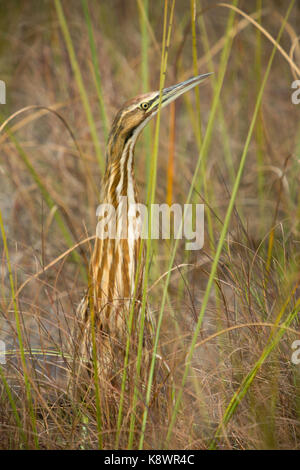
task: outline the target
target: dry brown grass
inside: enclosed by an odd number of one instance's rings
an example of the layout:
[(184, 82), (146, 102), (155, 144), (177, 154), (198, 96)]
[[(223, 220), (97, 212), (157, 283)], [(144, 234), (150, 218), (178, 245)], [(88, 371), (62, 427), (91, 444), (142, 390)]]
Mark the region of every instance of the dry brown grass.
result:
[[(0, 393), (0, 448), (35, 448), (33, 421), (40, 449), (98, 448), (99, 440), (94, 387), (85, 401), (71, 399), (65, 392), (65, 370), (75, 358), (71, 333), (77, 305), (86, 286), (85, 272), (92, 247), (94, 234), (101, 177), (89, 128), (55, 10), (51, 1), (43, 1), (38, 12), (30, 2), (11, 2), (9, 7), (1, 7), (1, 78), (7, 83), (7, 104), (0, 107), (2, 121), (24, 106), (43, 105), (55, 110), (65, 122), (46, 110), (34, 109), (22, 112), (8, 124), (54, 202), (54, 207), (49, 209), (37, 184), (5, 128), (0, 135), (0, 207), (7, 237), (25, 349), (62, 350), (62, 357), (42, 357), (38, 364), (31, 357), (29, 373), (33, 403), (31, 416), (22, 374), (11, 376), (10, 359), (2, 369), (13, 391), (17, 393), (16, 405), (21, 431), (4, 387)], [(299, 248), (300, 244), (299, 177), (299, 106), (291, 104), (291, 83), (294, 79), (287, 61), (277, 52), (266, 88), (255, 135), (252, 139), (234, 212), (205, 315), (177, 419), (169, 444), (170, 448), (204, 449), (208, 447), (232, 397), (261, 354), (281, 310), (286, 302), (285, 316), (293, 309), (299, 297)], [(182, 242), (176, 253), (160, 337), (160, 345), (171, 369), (177, 392), (180, 387), (187, 352), (194, 330), (223, 221), (256, 100), (258, 88), (272, 50), (272, 44), (263, 36), (259, 48), (256, 28), (237, 14), (234, 28), (240, 28), (233, 41), (205, 170), (206, 187), (195, 193), (195, 202), (206, 202), (206, 213), (211, 215), (212, 229), (209, 234), (207, 219), (204, 250), (187, 255)], [(299, 336), (299, 322), (296, 318), (261, 367), (218, 441), (221, 449), (300, 449), (300, 368), (291, 363), (291, 344)], [(110, 122), (115, 112), (123, 102), (142, 91), (141, 70), (142, 65), (139, 2), (114, 0), (90, 4), (106, 111)], [(198, 159), (196, 103), (194, 95), (190, 94), (176, 104), (175, 163), (173, 201), (184, 204)], [(62, 1), (98, 132), (101, 150), (105, 151), (105, 134), (94, 83), (89, 42), (80, 2), (75, 0), (71, 11)], [(167, 73), (167, 85), (193, 75), (193, 65), (189, 2), (177, 1)], [(226, 8), (220, 6), (207, 10), (204, 15), (210, 52), (217, 51), (209, 63), (201, 24), (197, 23), (197, 43), (200, 73), (218, 69), (228, 13)], [(0, 338), (5, 341), (8, 349), (19, 349), (6, 257), (0, 240)], [(171, 247), (165, 240), (154, 245), (148, 301), (155, 316), (159, 311)], [(150, 89), (158, 89), (163, 5), (151, 1), (148, 57)], [(170, 132), (168, 111), (162, 111), (156, 201), (165, 203)], [(121, 389), (102, 384), (102, 403), (111, 419), (104, 422), (102, 436), (104, 448), (114, 448), (116, 436), (116, 412)], [(170, 418), (165, 409), (150, 409), (144, 448), (164, 448)], [(262, 25), (274, 38), (277, 34), (288, 3), (268, 0), (263, 4)], [(299, 67), (299, 47), (295, 40), (299, 32), (300, 9), (295, 5), (280, 44), (288, 54), (294, 43), (294, 62)], [(136, 173), (141, 199), (145, 201), (147, 138), (141, 137), (136, 148)], [(214, 92), (212, 82), (200, 88), (202, 131), (206, 128)], [(127, 447), (131, 408), (126, 404), (119, 446)], [(69, 247), (54, 216), (59, 212), (75, 247), (67, 256), (61, 256)], [(259, 2), (239, 1), (239, 7), (248, 14), (254, 13)], [(81, 152), (77, 149), (65, 123), (71, 128)], [(138, 441), (140, 416), (138, 412), (135, 447)], [(20, 364), (19, 355), (14, 354), (14, 362)], [(201, 1), (203, 9), (212, 2)], [(142, 389), (139, 405), (143, 407)]]

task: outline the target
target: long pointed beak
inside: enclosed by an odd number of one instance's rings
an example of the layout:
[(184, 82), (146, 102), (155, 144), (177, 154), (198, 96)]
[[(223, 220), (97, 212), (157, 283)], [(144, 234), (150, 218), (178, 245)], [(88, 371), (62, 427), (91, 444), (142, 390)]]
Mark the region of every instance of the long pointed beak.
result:
[[(198, 76), (194, 77), (172, 86), (162, 90), (162, 98), (161, 107), (165, 107), (184, 93), (195, 87), (203, 81), (209, 76), (213, 73), (206, 73)], [(159, 104), (159, 92), (158, 97), (153, 103), (150, 109), (150, 111), (155, 109)]]

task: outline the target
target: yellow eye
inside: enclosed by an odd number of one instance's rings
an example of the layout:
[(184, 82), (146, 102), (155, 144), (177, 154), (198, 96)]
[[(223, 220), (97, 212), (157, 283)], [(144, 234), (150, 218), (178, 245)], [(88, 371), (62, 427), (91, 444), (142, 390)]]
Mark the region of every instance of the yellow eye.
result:
[(149, 108), (149, 104), (146, 102), (142, 103), (141, 102), (141, 107), (143, 110), (147, 110)]

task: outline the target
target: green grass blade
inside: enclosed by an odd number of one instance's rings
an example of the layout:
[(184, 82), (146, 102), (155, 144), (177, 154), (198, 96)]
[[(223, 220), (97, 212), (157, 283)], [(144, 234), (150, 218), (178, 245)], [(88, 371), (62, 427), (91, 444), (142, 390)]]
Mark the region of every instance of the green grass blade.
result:
[[(143, 288), (143, 299), (142, 301), (144, 304), (148, 286), (148, 274), (151, 256), (151, 208), (155, 200), (155, 195), (157, 171), (157, 164), (161, 110), (162, 92), (164, 86), (168, 56), (168, 50), (170, 42), (175, 4), (175, 0), (173, 0), (170, 11), (168, 29), (167, 28), (167, 2), (165, 2), (164, 21), (163, 42), (160, 75), (160, 94), (159, 105), (156, 124), (152, 160), (151, 158), (151, 169), (149, 190), (148, 199), (148, 206), (149, 210), (148, 214), (149, 220), (148, 228), (149, 232), (147, 242), (145, 276)], [(148, 406), (150, 402), (154, 371), (157, 348), (157, 342), (155, 338), (155, 342), (153, 350), (146, 395), (146, 406), (143, 414), (141, 434), (139, 444), (139, 449), (143, 448), (148, 412)], [(145, 315), (145, 311), (141, 314)]]
[[(264, 208), (264, 174), (263, 170), (264, 160), (264, 137), (262, 113), (262, 109), (260, 108), (256, 126), (256, 130), (257, 154), (257, 161), (258, 183), (258, 189), (260, 212), (261, 222), (263, 222)], [(258, 28), (256, 31), (256, 39), (255, 62), (254, 70), (255, 76), (255, 81), (258, 85), (261, 81), (262, 69), (261, 57), (262, 59), (262, 33)], [(260, 12), (260, 15), (257, 21), (261, 25), (262, 0), (257, 0), (256, 10)]]
[(3, 222), (1, 210), (0, 211), (0, 229), (2, 236), (4, 251), (6, 259), (9, 276), (11, 292), (12, 297), (15, 316), (15, 321), (19, 345), (20, 349), (23, 372), (27, 399), (31, 421), (32, 428), (35, 447), (37, 450), (39, 447), (38, 436), (36, 426), (36, 418), (34, 413), (30, 382), (28, 374), (24, 350), (22, 334), (18, 307), (15, 292), (13, 276), (10, 260), (8, 247), (6, 235)]
[(18, 413), (16, 405), (14, 400), (9, 386), (6, 380), (5, 375), (1, 366), (0, 367), (0, 376), (3, 383), (4, 387), (6, 393), (13, 412), (19, 431), (22, 440), (25, 448), (27, 448), (28, 444), (26, 436), (22, 427), (22, 425), (20, 417)]
[[(192, 48), (193, 64), (194, 76), (199, 75), (197, 64), (198, 59), (197, 56), (197, 51), (196, 28), (196, 0), (190, 0), (191, 19), (192, 39)], [(198, 139), (197, 140), (200, 147), (202, 143), (201, 115), (200, 100), (200, 92), (199, 87), (195, 87), (196, 105), (196, 110), (197, 118), (196, 116), (197, 124), (197, 135)]]
[[(216, 449), (218, 439), (222, 431), (230, 420), (242, 399), (246, 394), (254, 379), (265, 361), (278, 344), (286, 330), (298, 315), (300, 310), (300, 299), (298, 299), (294, 308), (289, 314), (286, 319), (277, 332), (273, 332), (259, 359), (256, 362), (254, 366), (242, 382), (239, 388), (235, 393), (227, 408), (221, 421), (216, 431), (213, 439), (209, 447), (210, 451)], [(283, 309), (280, 319), (285, 310)]]
[[(139, 8), (140, 23), (141, 37), (141, 67), (142, 87), (142, 91), (145, 93), (149, 91), (149, 66), (148, 59), (149, 37), (147, 23), (148, 18), (149, 2), (148, 0), (136, 0)], [(149, 189), (150, 179), (151, 157), (151, 122), (146, 127), (143, 132), (143, 137), (145, 145), (146, 161), (146, 193)]]
[[(208, 302), (211, 290), (214, 280), (218, 264), (225, 239), (240, 183), (247, 156), (250, 143), (252, 137), (261, 103), (263, 94), (270, 72), (273, 61), (276, 51), (276, 47), (274, 46), (259, 92), (256, 102), (255, 108), (247, 136), (240, 163), (229, 204), (226, 214), (223, 227), (221, 232), (219, 241), (209, 277), (197, 323), (191, 344), (187, 355), (186, 364), (183, 375), (181, 386), (177, 397), (168, 431), (166, 440), (168, 442), (171, 436), (176, 417), (179, 409), (184, 387), (190, 368), (190, 366), (194, 350)], [(295, 1), (292, 0), (290, 4), (285, 18), (280, 29), (277, 39), (279, 41), (289, 15)]]
[[(99, 375), (99, 370), (97, 349), (96, 336), (95, 316), (94, 301), (92, 289), (90, 289), (89, 298), (89, 306), (91, 318), (92, 347), (93, 362), (94, 378), (95, 390), (96, 412), (97, 425), (98, 445), (99, 450), (103, 449), (102, 430), (102, 423), (101, 402), (100, 398)], [(92, 283), (89, 284), (92, 286)]]
[(55, 5), (58, 18), (62, 32), (64, 37), (70, 60), (72, 68), (78, 88), (83, 105), (85, 111), (97, 157), (100, 169), (103, 174), (105, 167), (105, 160), (102, 153), (100, 144), (94, 119), (88, 98), (87, 92), (86, 92), (82, 76), (73, 45), (71, 37), (66, 20), (60, 0), (55, 0)]
[[(20, 156), (28, 171), (37, 185), (40, 190), (43, 197), (48, 207), (51, 209), (55, 206), (59, 207), (52, 198), (50, 194), (30, 161), (29, 157), (20, 144), (16, 138), (10, 130), (5, 130), (8, 134), (10, 139), (14, 144)], [(73, 244), (72, 238), (68, 229), (59, 211), (55, 211), (54, 217), (68, 246), (72, 248)], [(71, 255), (74, 261), (78, 264), (81, 271), (82, 276), (86, 279), (86, 272), (80, 257), (76, 251), (72, 251)]]
[[(173, 251), (170, 258), (169, 266), (164, 287), (160, 311), (156, 328), (156, 333), (154, 345), (151, 366), (147, 388), (146, 404), (149, 404), (151, 390), (154, 373), (155, 364), (161, 325), (162, 323), (164, 309), (167, 297), (167, 293), (172, 267), (174, 263), (176, 251), (178, 246), (178, 240), (175, 240)], [(212, 129), (217, 108), (219, 96), (221, 89), (225, 72), (225, 65), (218, 76), (218, 83), (217, 92), (214, 98), (209, 120), (201, 151), (199, 156), (191, 186), (187, 199), (187, 204), (190, 202), (198, 176), (201, 164), (204, 149), (206, 149), (212, 133)], [(234, 13), (232, 11), (229, 16), (227, 31), (227, 35), (228, 39), (224, 47), (225, 51), (223, 54), (226, 58), (229, 54), (228, 50), (231, 43), (229, 40), (229, 32), (232, 26), (234, 17)], [(142, 430), (141, 438), (139, 447), (142, 448), (143, 440), (148, 412), (147, 407), (144, 412)], [(227, 61), (223, 60), (226, 66)]]
[(103, 126), (105, 141), (107, 140), (108, 136), (108, 120), (106, 111), (103, 97), (101, 80), (100, 71), (96, 46), (94, 36), (88, 5), (87, 0), (81, 0), (87, 26), (91, 52), (95, 82), (99, 103), (100, 110), (102, 118)]

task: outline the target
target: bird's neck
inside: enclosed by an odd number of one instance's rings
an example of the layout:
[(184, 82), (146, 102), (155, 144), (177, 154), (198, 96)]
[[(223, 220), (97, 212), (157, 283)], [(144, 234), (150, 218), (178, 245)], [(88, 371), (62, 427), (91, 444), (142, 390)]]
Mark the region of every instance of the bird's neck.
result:
[[(134, 150), (134, 142), (129, 140), (125, 143), (120, 155), (112, 154), (108, 156), (108, 163), (104, 179), (102, 203), (114, 206), (115, 211), (112, 216), (115, 226), (115, 233), (117, 237), (107, 238), (97, 237), (91, 263), (91, 276), (95, 281), (95, 302), (99, 310), (105, 307), (106, 317), (112, 311), (119, 312), (118, 307), (121, 298), (126, 303), (133, 294), (134, 290), (140, 239), (133, 236), (136, 222), (135, 217), (129, 216), (129, 210), (130, 204), (135, 204), (137, 199), (133, 168)], [(126, 225), (125, 234), (122, 230)], [(143, 270), (141, 269), (141, 278)]]
[[(107, 167), (104, 180), (104, 194), (103, 196), (104, 202), (112, 204), (116, 208), (124, 197), (127, 197), (127, 204), (133, 204), (137, 202), (137, 193), (134, 175), (134, 154), (135, 140), (129, 138), (122, 146), (118, 145), (115, 149), (108, 146), (107, 162)], [(116, 154), (116, 149), (119, 152)]]

